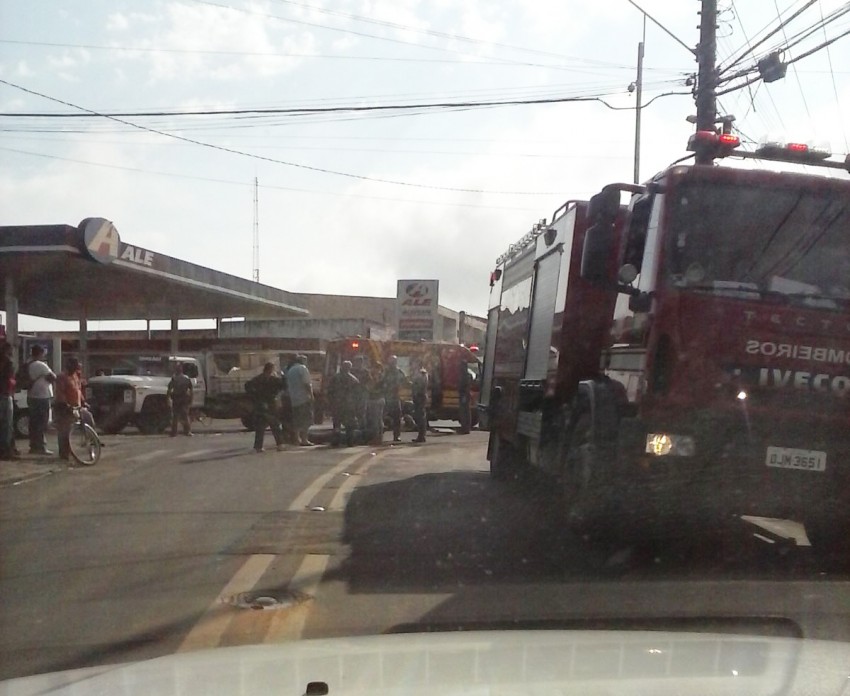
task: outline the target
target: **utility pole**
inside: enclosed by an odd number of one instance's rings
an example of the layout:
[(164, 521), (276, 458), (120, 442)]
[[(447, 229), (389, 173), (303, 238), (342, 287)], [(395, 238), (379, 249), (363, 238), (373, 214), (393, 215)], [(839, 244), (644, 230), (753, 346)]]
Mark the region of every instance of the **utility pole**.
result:
[(254, 200), (253, 235), (253, 278), (254, 282), (259, 282), (260, 278), (260, 272), (259, 265), (260, 261), (259, 252), (259, 237), (258, 214), (258, 180), (256, 176), (254, 179)]
[(639, 44), (638, 49), (636, 86), (636, 102), (634, 160), (634, 164), (633, 183), (640, 183), (640, 147), (642, 100), (643, 74), (644, 45), (646, 32), (646, 16), (644, 16), (643, 27), (643, 39)]
[[(717, 0), (701, 0), (700, 23), (700, 38), (697, 50), (698, 72), (696, 88), (696, 131), (714, 131), (716, 121), (716, 92), (717, 82), (716, 59)], [(696, 151), (696, 164), (710, 164), (714, 161), (712, 153)]]

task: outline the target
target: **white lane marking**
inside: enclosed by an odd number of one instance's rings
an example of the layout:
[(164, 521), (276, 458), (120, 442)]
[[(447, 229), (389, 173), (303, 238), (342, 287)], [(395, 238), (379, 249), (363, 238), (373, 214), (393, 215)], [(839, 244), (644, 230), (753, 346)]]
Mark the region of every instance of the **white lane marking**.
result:
[(179, 646), (177, 652), (182, 652), (217, 646), (233, 617), (232, 608), (226, 603), (232, 596), (240, 592), (247, 592), (254, 587), (276, 557), (274, 554), (258, 554), (250, 556), (223, 588)]
[(359, 452), (344, 459), (332, 469), (316, 479), (295, 498), (288, 508), (289, 511), (303, 511), (319, 491), (335, 476), (342, 472), (352, 464), (359, 459), (367, 455), (363, 452)]
[(390, 452), (390, 450), (382, 450), (373, 457), (360, 468), (357, 476), (351, 476), (346, 479), (340, 487), (327, 508), (328, 511), (344, 511), (348, 498), (353, 490), (360, 481), (360, 476), (366, 472), (373, 465)]
[(286, 640), (297, 640), (301, 638), (308, 618), (318, 592), (318, 588), (329, 562), (330, 556), (321, 554), (310, 554), (305, 556), (302, 562), (289, 583), (289, 588), (307, 595), (313, 599), (305, 603), (297, 606), (292, 609), (275, 612), (272, 617), (265, 636), (265, 642), (280, 642)]
[(203, 449), (187, 452), (177, 456), (175, 458), (179, 460), (185, 459), (189, 459), (204, 455), (211, 454), (220, 450), (210, 448), (206, 448), (208, 449)]
[(142, 454), (134, 456), (128, 458), (128, 461), (143, 462), (149, 461), (168, 454), (170, 450), (163, 449), (159, 449)]

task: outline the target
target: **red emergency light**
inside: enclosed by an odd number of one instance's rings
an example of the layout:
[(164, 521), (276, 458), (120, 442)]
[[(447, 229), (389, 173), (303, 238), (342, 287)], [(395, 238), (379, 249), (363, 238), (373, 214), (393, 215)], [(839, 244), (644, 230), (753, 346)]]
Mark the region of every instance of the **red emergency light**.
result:
[(695, 152), (704, 153), (714, 157), (724, 157), (730, 154), (733, 149), (737, 148), (740, 144), (740, 138), (732, 133), (718, 133), (708, 130), (699, 130), (692, 134), (689, 139), (687, 150)]
[(352, 341), (351, 342), (351, 347), (354, 351), (355, 350), (359, 349), (360, 346), (359, 341), (355, 340), (354, 340)]

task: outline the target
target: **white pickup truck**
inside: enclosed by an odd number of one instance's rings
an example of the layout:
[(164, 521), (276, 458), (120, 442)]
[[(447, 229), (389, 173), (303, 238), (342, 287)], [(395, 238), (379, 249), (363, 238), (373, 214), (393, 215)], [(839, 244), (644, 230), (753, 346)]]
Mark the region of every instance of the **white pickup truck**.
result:
[(109, 375), (88, 378), (86, 389), (86, 400), (90, 403), (96, 423), (106, 433), (116, 433), (133, 424), (144, 434), (162, 433), (169, 427), (171, 414), (166, 395), (168, 384), (178, 363), (183, 365), (184, 374), (193, 380), (193, 395), (191, 412), (219, 419), (240, 419), (247, 427), (251, 427), (251, 402), (244, 388), (245, 382), (259, 373), (266, 361), (279, 362), (277, 355), (254, 351), (241, 353), (230, 353), (218, 360), (215, 354), (179, 355), (116, 356)]
[(192, 356), (139, 356), (131, 361), (126, 359), (108, 375), (90, 377), (86, 385), (86, 399), (92, 408), (94, 418), (99, 427), (108, 433), (118, 433), (129, 425), (135, 425), (142, 433), (149, 434), (164, 432), (170, 424), (170, 407), (167, 400), (167, 388), (177, 364), (182, 363), (184, 374), (193, 380), (193, 409), (202, 409), (205, 399), (206, 387), (199, 361)]

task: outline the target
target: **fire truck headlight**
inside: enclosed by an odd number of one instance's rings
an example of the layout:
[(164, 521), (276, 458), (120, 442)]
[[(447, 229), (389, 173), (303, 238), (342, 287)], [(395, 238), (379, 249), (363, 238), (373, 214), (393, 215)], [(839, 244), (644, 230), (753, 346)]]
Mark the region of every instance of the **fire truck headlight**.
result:
[(646, 439), (646, 453), (658, 456), (664, 456), (668, 455), (689, 457), (694, 456), (696, 449), (695, 441), (692, 436), (663, 433), (648, 433)]

